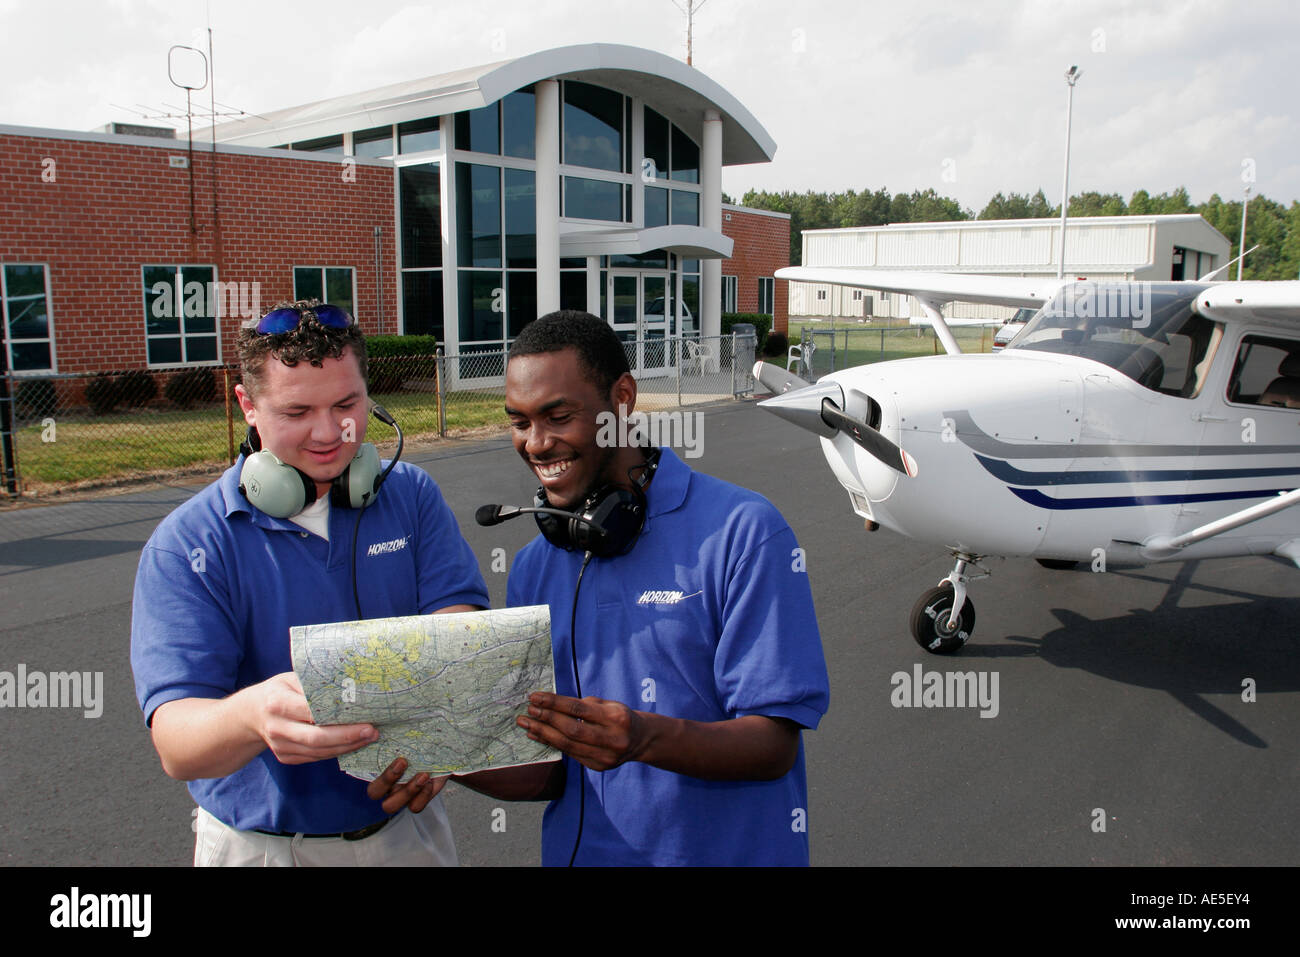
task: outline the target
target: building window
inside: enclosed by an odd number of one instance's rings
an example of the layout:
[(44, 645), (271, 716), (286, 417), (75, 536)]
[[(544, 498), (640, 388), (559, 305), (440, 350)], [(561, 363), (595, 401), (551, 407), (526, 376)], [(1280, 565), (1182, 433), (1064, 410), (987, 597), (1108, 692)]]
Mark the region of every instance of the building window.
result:
[(440, 147), (440, 121), (438, 117), (424, 119), (398, 124), (399, 153), (406, 154), (435, 150)]
[(387, 157), (393, 155), (393, 130), (391, 126), (383, 126), (353, 133), (353, 155), (359, 157), (374, 158)]
[(15, 373), (28, 372), (54, 372), (53, 339), (48, 306), (49, 301), (48, 274), (45, 265), (13, 264), (4, 266), (0, 273), (0, 301), (3, 305), (4, 342), (7, 353), (7, 368)]
[(587, 288), (587, 273), (585, 267), (581, 271), (575, 270), (561, 270), (560, 275), (560, 308), (588, 311)]
[(758, 313), (774, 316), (774, 285), (775, 281), (773, 277), (760, 277), (758, 281)]
[(534, 171), (505, 168), (503, 172), (504, 180), (504, 208), (506, 264), (508, 268), (536, 268), (536, 214), (535, 175)]
[(402, 276), (403, 292), (403, 332), (407, 335), (434, 335), (439, 343), (444, 341), (443, 279), (441, 270), (404, 271)]
[(672, 135), (671, 179), (687, 183), (699, 183), (700, 150), (698, 146), (683, 132), (673, 125)]
[(355, 316), (355, 270), (351, 267), (294, 267), (294, 300), (315, 299), (338, 306)]
[(443, 265), (440, 172), (439, 164), (405, 165), (398, 170), (401, 217), (401, 263), (403, 268), (439, 268)]
[(625, 190), (619, 182), (565, 176), (563, 180), (564, 192), (563, 216), (570, 218), (618, 222), (625, 221), (623, 206)]
[(669, 215), (669, 190), (663, 188), (646, 186), (644, 190), (645, 215), (645, 224), (647, 228), (659, 227), (668, 225)]
[(624, 138), (629, 132), (624, 130), (625, 111), (623, 94), (577, 81), (565, 81), (562, 111), (562, 127), (563, 163), (615, 172), (629, 172), (624, 166)]
[(216, 321), (219, 297), (216, 290), (214, 266), (145, 265), (142, 269), (147, 356), (148, 365), (213, 364), (219, 360), (219, 352)]
[(698, 324), (700, 320), (700, 302), (699, 298), (701, 259), (681, 259), (681, 293), (680, 300), (682, 311), (679, 327), (682, 335), (698, 334), (701, 330)]
[(490, 154), (500, 154), (500, 101), (481, 108), (457, 113), (454, 118), (455, 138), (455, 148), (459, 150)]
[(503, 152), (505, 156), (530, 160), (535, 158), (535, 95), (533, 86), (529, 86), (506, 96), (502, 102), (503, 142)]
[(501, 271), (460, 270), (458, 282), (459, 306), (459, 341), (463, 352), (466, 345), (487, 342), (500, 349), (503, 337), (502, 315), (505, 310), (504, 294), (505, 290)]
[(300, 141), (292, 143), (292, 150), (306, 151), (343, 154), (344, 150), (343, 136), (339, 134), (305, 141)]
[(735, 313), (738, 311), (737, 306), (737, 296), (738, 278), (735, 276), (722, 275), (722, 313)]
[(649, 163), (643, 163), (642, 173), (652, 175), (657, 179), (668, 179), (671, 168), (670, 153), (671, 125), (667, 119), (649, 107), (644, 107), (643, 112), (644, 136), (644, 154)]
[(673, 225), (699, 225), (699, 209), (700, 197), (697, 193), (679, 190), (672, 190), (672, 206), (671, 213)]
[(457, 162), (456, 169), (457, 232), (457, 262), (462, 267), (500, 267), (502, 263), (501, 242), (502, 236), (501, 167)]

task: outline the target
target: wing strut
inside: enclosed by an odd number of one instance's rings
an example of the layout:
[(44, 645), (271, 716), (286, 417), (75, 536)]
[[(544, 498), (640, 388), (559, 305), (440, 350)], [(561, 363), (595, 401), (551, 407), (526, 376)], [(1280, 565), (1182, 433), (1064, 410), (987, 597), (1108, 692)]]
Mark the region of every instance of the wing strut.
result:
[(1151, 560), (1159, 560), (1171, 557), (1183, 548), (1263, 518), (1300, 503), (1300, 488), (1288, 492), (1280, 493), (1274, 498), (1239, 511), (1176, 536), (1158, 535), (1148, 540), (1141, 549), (1141, 555)]
[(952, 355), (962, 354), (960, 348), (936, 302), (923, 296), (913, 293), (914, 298), (920, 303), (934, 327), (936, 334), (943, 345), (947, 354)]

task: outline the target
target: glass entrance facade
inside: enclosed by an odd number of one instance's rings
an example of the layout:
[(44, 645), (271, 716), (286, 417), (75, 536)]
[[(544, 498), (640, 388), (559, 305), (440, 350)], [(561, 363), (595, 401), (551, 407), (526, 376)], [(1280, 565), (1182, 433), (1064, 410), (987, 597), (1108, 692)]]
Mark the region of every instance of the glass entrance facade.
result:
[[(402, 332), (435, 335), (448, 353), (483, 353), (482, 360), (453, 371), (460, 378), (491, 378), (504, 372), (499, 356), (538, 313), (536, 95), (531, 85), (483, 108), (427, 120), (408, 152), (400, 132), (385, 140), (381, 131), (367, 130), (368, 142), (398, 143), (397, 168)], [(560, 218), (562, 225), (632, 229), (701, 224), (700, 148), (696, 141), (638, 98), (588, 83), (560, 80), (558, 128)], [(561, 306), (586, 309), (607, 319), (628, 342), (641, 342), (628, 357), (641, 375), (668, 374), (677, 359), (672, 337), (698, 331), (700, 260), (684, 260), (663, 250), (634, 256), (572, 256), (559, 262)]]

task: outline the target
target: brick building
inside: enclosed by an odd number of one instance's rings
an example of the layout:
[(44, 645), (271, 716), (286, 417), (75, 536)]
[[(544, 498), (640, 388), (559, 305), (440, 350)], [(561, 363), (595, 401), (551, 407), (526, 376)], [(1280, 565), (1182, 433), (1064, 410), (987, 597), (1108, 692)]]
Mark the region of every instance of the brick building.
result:
[(761, 313), (773, 316), (773, 331), (788, 332), (788, 281), (775, 279), (776, 270), (789, 265), (790, 214), (723, 204), (723, 232), (735, 242), (734, 254), (722, 262), (722, 312)]
[[(233, 342), (239, 323), (277, 300), (315, 293), (323, 278), (331, 283), (329, 298), (354, 311), (368, 333), (397, 332), (392, 163), (358, 158), (350, 168), (319, 154), (271, 155), (266, 151), (220, 146), (216, 155), (218, 203), (212, 203), (214, 158), (209, 150), (195, 150), (191, 166), (185, 143), (161, 138), (0, 128), (0, 258), (14, 372), (77, 372), (233, 362)], [(193, 226), (190, 217), (191, 180), (195, 195)]]

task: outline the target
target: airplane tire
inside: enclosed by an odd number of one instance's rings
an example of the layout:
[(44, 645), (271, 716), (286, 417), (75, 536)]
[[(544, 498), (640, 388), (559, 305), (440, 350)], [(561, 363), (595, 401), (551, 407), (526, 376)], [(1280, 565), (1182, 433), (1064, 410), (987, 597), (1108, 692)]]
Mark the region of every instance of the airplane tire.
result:
[(970, 638), (975, 622), (975, 609), (968, 597), (959, 616), (956, 628), (950, 630), (947, 626), (947, 619), (952, 609), (954, 597), (951, 583), (946, 582), (923, 593), (913, 607), (911, 614), (911, 628), (914, 639), (925, 650), (934, 654), (952, 654), (960, 650)]
[(1074, 560), (1068, 560), (1039, 558), (1034, 560), (1043, 568), (1054, 570), (1070, 570), (1076, 568), (1080, 563)]

